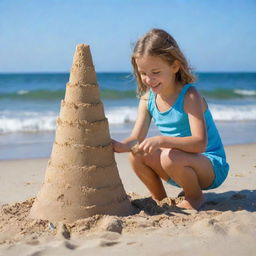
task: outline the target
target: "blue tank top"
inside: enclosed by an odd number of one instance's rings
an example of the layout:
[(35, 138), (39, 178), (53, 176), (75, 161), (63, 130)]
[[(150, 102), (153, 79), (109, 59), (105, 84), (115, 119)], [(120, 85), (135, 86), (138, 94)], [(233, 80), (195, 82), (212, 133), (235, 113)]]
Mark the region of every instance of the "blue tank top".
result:
[[(189, 123), (188, 114), (184, 110), (184, 98), (187, 91), (192, 85), (187, 83), (182, 89), (175, 102), (172, 107), (168, 110), (164, 112), (159, 111), (156, 105), (156, 95), (150, 90), (148, 102), (148, 110), (154, 122), (159, 129), (161, 134), (165, 136), (184, 137), (191, 136), (191, 132)], [(224, 148), (218, 131), (214, 122), (210, 111), (208, 106), (204, 114), (207, 129), (208, 141), (205, 153), (203, 154), (217, 156), (223, 158), (223, 160), (227, 160), (226, 159)]]

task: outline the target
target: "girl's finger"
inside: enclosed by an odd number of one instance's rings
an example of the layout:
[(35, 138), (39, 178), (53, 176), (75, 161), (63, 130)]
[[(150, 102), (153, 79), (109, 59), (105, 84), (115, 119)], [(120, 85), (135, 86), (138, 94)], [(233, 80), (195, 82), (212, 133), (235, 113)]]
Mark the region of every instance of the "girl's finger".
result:
[(144, 140), (143, 142), (139, 144), (139, 150), (145, 151), (144, 150)]

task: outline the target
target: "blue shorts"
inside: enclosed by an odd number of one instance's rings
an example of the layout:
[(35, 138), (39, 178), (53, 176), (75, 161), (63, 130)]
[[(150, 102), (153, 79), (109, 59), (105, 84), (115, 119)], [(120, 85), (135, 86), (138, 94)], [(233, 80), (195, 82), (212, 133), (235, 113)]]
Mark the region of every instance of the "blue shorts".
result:
[[(223, 183), (227, 176), (228, 175), (229, 167), (228, 163), (226, 162), (225, 158), (224, 158), (214, 155), (206, 153), (203, 153), (203, 155), (204, 155), (211, 161), (215, 176), (213, 183), (208, 187), (203, 189), (203, 190), (207, 190), (216, 188), (220, 186)], [(180, 187), (174, 180), (170, 178), (167, 182), (168, 184)]]

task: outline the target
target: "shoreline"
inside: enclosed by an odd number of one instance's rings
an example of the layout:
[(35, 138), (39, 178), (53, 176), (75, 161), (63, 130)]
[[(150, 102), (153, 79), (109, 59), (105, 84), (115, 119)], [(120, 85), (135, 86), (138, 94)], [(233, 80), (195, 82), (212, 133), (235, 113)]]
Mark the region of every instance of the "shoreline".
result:
[[(48, 131), (43, 132), (41, 131), (39, 132), (21, 132), (4, 134), (0, 134), (0, 160), (32, 159), (43, 158), (50, 157), (52, 146), (55, 136), (55, 131)], [(216, 125), (223, 142), (224, 146), (228, 146), (248, 144), (256, 143), (255, 131), (256, 127), (256, 121), (251, 121), (249, 122), (216, 122)], [(123, 125), (109, 125), (110, 134), (111, 138), (121, 141), (128, 136), (132, 130), (133, 126), (131, 123)], [(154, 136), (159, 135), (158, 129), (152, 124), (149, 129), (148, 136)]]
[[(20, 158), (5, 158), (1, 159), (0, 157), (0, 165), (3, 162), (21, 161), (32, 160), (30, 161), (35, 160), (45, 160), (50, 158), (50, 154), (49, 157), (44, 156), (40, 157), (36, 157)], [(253, 145), (255, 144), (256, 146), (256, 142), (246, 143), (240, 142), (242, 143), (226, 144), (224, 146), (225, 150), (227, 147), (227, 149), (231, 147), (247, 146), (248, 144), (248, 146)], [(116, 152), (115, 154), (117, 155)], [(51, 144), (52, 146), (52, 143)]]
[[(4, 159), (0, 159), (0, 165), (3, 162), (21, 161), (40, 160), (46, 160), (50, 158), (50, 156), (48, 157), (38, 157), (24, 158), (20, 158)], [(226, 147), (229, 151), (229, 148), (244, 146), (243, 147), (249, 146), (256, 145), (256, 142), (252, 142), (250, 143), (242, 143), (230, 144), (224, 145), (225, 150), (226, 152)], [(115, 156), (121, 154), (116, 153), (115, 152)], [(127, 153), (120, 153), (125, 155)]]

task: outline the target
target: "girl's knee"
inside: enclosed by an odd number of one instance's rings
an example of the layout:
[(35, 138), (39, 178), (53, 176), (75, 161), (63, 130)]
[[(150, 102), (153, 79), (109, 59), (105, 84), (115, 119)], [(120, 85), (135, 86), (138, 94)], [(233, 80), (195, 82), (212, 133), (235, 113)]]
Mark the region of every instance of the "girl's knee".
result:
[(129, 158), (130, 162), (132, 163), (136, 163), (143, 164), (147, 166), (151, 167), (155, 165), (158, 160), (159, 163), (159, 160), (160, 152), (155, 152), (152, 154), (136, 154), (130, 153)]
[(143, 163), (143, 159), (141, 155), (132, 153), (130, 153), (129, 156), (129, 160), (132, 165), (139, 164)]
[(172, 171), (180, 166), (181, 166), (181, 158), (180, 156), (181, 152), (180, 150), (172, 149), (164, 149), (161, 154), (160, 160), (161, 158), (161, 164), (163, 168), (164, 169)]

